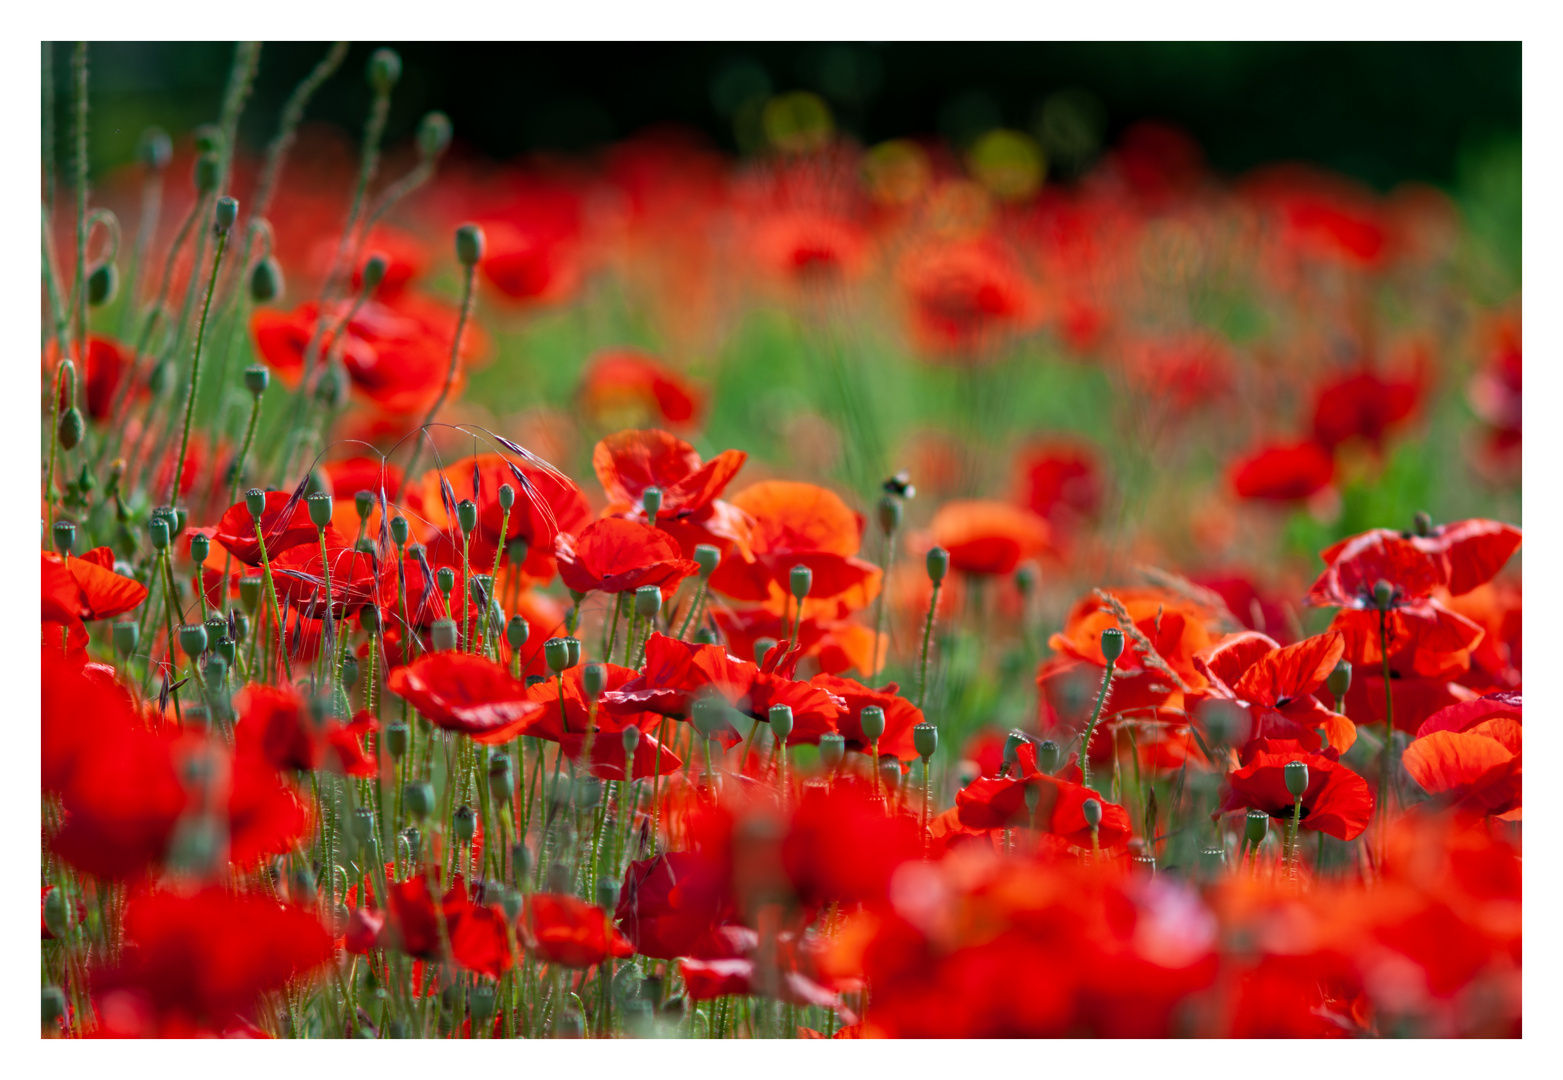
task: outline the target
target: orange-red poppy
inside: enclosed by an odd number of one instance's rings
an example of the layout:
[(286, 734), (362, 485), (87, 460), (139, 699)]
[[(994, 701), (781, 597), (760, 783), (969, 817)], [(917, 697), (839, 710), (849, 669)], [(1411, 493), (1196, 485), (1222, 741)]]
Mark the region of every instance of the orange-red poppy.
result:
[(1298, 798), (1291, 795), (1285, 783), (1285, 767), (1296, 760), (1308, 765), (1308, 787), (1301, 796), (1300, 827), (1327, 833), (1342, 840), (1353, 840), (1364, 831), (1373, 813), (1374, 799), (1365, 779), (1339, 763), (1339, 753), (1333, 747), (1320, 753), (1307, 752), (1294, 741), (1257, 739), (1245, 746), (1241, 754), (1242, 767), (1228, 774), (1218, 815), (1249, 808), (1258, 809), (1279, 820), (1290, 823)]
[(1311, 749), (1320, 749), (1319, 733), (1323, 731), (1329, 745), (1344, 754), (1356, 740), (1356, 726), (1345, 716), (1332, 712), (1314, 696), (1345, 652), (1343, 636), (1333, 631), (1284, 647), (1254, 630), (1227, 635), (1211, 647), (1195, 655), (1194, 663), (1210, 684), (1201, 697), (1235, 702), (1248, 710), (1251, 718), (1249, 738), (1294, 739)]
[(689, 557), (698, 543), (712, 543), (725, 552), (735, 544), (746, 549), (748, 519), (731, 505), (718, 499), (748, 457), (739, 450), (726, 450), (705, 464), (697, 451), (689, 444), (667, 432), (653, 429), (622, 431), (602, 439), (593, 451), (593, 468), (610, 501), (602, 514), (646, 522), (643, 497), (646, 488), (657, 487), (663, 495), (655, 524), (678, 539), (682, 552)]
[(478, 742), (493, 745), (508, 742), (543, 711), (544, 706), (530, 698), (523, 684), (512, 678), (504, 666), (479, 655), (451, 651), (425, 655), (390, 672), (386, 685), (392, 692), (408, 700), (419, 713), (441, 728), (466, 734)]
[(575, 968), (592, 967), (612, 957), (624, 958), (633, 955), (634, 949), (628, 940), (612, 926), (608, 914), (602, 909), (572, 896), (548, 893), (533, 893), (526, 897), (517, 927), (525, 947), (542, 961)]
[(1048, 523), (1032, 510), (997, 501), (972, 500), (948, 502), (939, 508), (928, 529), (933, 543), (949, 551), (951, 569), (979, 575), (1002, 575), (1012, 573), (1021, 561), (1034, 557), (1049, 548)]
[(668, 534), (644, 524), (626, 519), (606, 518), (590, 523), (576, 536), (561, 532), (556, 540), (555, 553), (562, 581), (569, 588), (582, 593), (597, 591), (613, 593), (630, 592), (647, 585), (658, 586), (665, 601), (676, 591), (683, 580), (699, 571), (699, 565), (692, 560), (682, 557), (679, 546)]
[(599, 425), (618, 427), (646, 420), (683, 429), (698, 426), (706, 407), (707, 394), (704, 389), (646, 354), (631, 349), (616, 349), (598, 353), (589, 361), (580, 384), (579, 396), (582, 410)]

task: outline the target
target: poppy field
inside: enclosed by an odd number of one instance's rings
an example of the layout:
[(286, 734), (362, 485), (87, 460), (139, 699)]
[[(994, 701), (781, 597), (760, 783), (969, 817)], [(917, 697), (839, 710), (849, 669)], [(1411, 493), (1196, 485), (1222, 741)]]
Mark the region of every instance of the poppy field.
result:
[[(143, 134), (123, 162), (93, 170), (93, 45), (46, 45), (45, 133), (41, 269), (41, 1033), (47, 1038), (1513, 1038), (1522, 1035), (1521, 326), (1519, 288), (1465, 204), (1429, 184), (1380, 191), (1318, 166), (1278, 163), (1227, 175), (1177, 126), (1142, 120), (1073, 155), (1065, 138), (1090, 110), (1064, 95), (1039, 134), (997, 127), (961, 145), (934, 136), (858, 142), (813, 92), (775, 92), (752, 109), (757, 144), (736, 156), (678, 128), (656, 127), (586, 152), (491, 160), (434, 111), (405, 139), (385, 134), (406, 71), (396, 50), (327, 46), (275, 116), (246, 112), (267, 48), (240, 42), (212, 124)], [(369, 105), (353, 131), (309, 119), (320, 87), (357, 79)]]

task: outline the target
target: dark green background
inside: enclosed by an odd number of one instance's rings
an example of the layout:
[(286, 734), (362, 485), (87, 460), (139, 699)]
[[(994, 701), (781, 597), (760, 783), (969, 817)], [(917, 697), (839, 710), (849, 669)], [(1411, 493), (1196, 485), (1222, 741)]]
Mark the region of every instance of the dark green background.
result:
[[(425, 110), (443, 108), (468, 146), (502, 157), (537, 148), (581, 149), (633, 133), (651, 123), (673, 121), (703, 130), (718, 146), (735, 147), (734, 127), (720, 106), (723, 91), (753, 85), (756, 68), (773, 91), (812, 88), (830, 100), (841, 125), (867, 141), (938, 131), (959, 138), (974, 125), (1032, 126), (1040, 100), (1061, 87), (1084, 87), (1105, 104), (1109, 138), (1137, 119), (1160, 118), (1183, 126), (1200, 141), (1216, 168), (1232, 173), (1277, 158), (1310, 160), (1385, 188), (1409, 178), (1459, 189), (1479, 182), (1471, 173), (1500, 146), (1517, 148), (1521, 121), (1521, 46), (1517, 43), (1051, 43), (823, 45), (817, 44), (399, 44), (406, 70), (393, 104), (389, 135), (407, 135)], [(177, 134), (214, 117), (233, 48), (227, 43), (99, 43), (92, 49), (94, 153), (99, 169), (127, 159), (142, 125), (156, 121)], [(319, 44), (269, 43), (263, 50), (256, 89), (241, 135), (253, 145), (268, 139), (282, 100), (323, 51)], [(345, 65), (317, 97), (309, 115), (359, 129), (368, 101), (362, 65), (375, 43), (355, 44)], [(69, 48), (55, 47), (55, 80), (64, 91)], [(66, 135), (63, 94), (57, 130)], [(722, 82), (737, 66), (747, 75)]]

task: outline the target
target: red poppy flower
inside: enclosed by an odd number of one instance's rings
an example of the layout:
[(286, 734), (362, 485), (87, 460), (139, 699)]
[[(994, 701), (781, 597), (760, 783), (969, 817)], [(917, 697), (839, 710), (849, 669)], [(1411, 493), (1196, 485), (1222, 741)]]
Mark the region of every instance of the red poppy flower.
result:
[(992, 349), (1010, 335), (1034, 323), (1041, 308), (1034, 288), (997, 244), (985, 239), (925, 247), (912, 253), (903, 261), (900, 271), (902, 287), (909, 303), (912, 335), (924, 350), (936, 355), (973, 358)]
[[(127, 347), (109, 338), (88, 334), (85, 366), (72, 349), (80, 387), (79, 393), (89, 418), (100, 421), (108, 419), (118, 390), (120, 380), (130, 368), (134, 358)], [(52, 338), (44, 349), (44, 366), (51, 379), (58, 353)], [(61, 391), (62, 408), (69, 405), (65, 388), (62, 384)]]
[(262, 994), (281, 990), (290, 979), (306, 978), (332, 960), (332, 937), (314, 914), (259, 894), (237, 893), (213, 886), (189, 896), (171, 892), (133, 893), (124, 911), (124, 948), (116, 965), (93, 972), (92, 988), (99, 1015), (111, 1016), (147, 1010), (152, 1024), (136, 1034), (155, 1036), (170, 1030), (219, 1030), (229, 1023), (254, 1017)]
[(1198, 408), (1227, 393), (1233, 384), (1233, 372), (1236, 366), (1231, 350), (1223, 340), (1209, 333), (1200, 332), (1180, 336), (1147, 338), (1130, 342), (1123, 350), (1125, 376), (1140, 393), (1180, 414)]
[[(1044, 774), (1037, 769), (1034, 744), (1028, 739), (1017, 748), (1018, 777), (980, 777), (955, 795), (959, 824), (968, 829), (995, 829), (1029, 825), (1034, 821), (1038, 828), (1079, 848), (1091, 848), (1091, 830), (1082, 808), (1087, 799), (1095, 799), (1103, 808), (1097, 831), (1097, 845), (1106, 851), (1124, 846), (1133, 834), (1126, 809), (1108, 801), (1095, 791), (1072, 781)], [(1026, 805), (1026, 790), (1033, 787), (1039, 788), (1039, 801), (1034, 816)]]
[[(296, 546), (270, 559), (273, 578), (279, 599), (309, 618), (324, 619), (329, 601), (332, 619), (340, 620), (350, 617), (385, 593), (388, 577), (394, 590), (394, 563), (381, 561), (372, 553), (358, 550), (348, 541), (333, 537), (335, 530), (328, 527), (325, 554), (321, 552), (319, 544)], [(325, 568), (329, 568), (329, 595)]]
[(706, 857), (691, 851), (676, 851), (629, 863), (614, 918), (637, 952), (644, 956), (666, 959), (682, 956), (699, 957), (721, 953), (721, 943), (714, 938), (714, 930), (733, 915), (733, 905), (725, 867)]
[(706, 405), (706, 394), (703, 389), (645, 354), (633, 350), (621, 349), (598, 353), (589, 362), (582, 376), (579, 393), (582, 410), (599, 425), (619, 427), (613, 421), (647, 419), (679, 428), (697, 427)]
[[(585, 752), (587, 731), (593, 731), (589, 769), (592, 775), (608, 780), (637, 779), (669, 774), (681, 768), (684, 760), (652, 736), (650, 729), (663, 719), (660, 714), (648, 711), (592, 709), (585, 693), (583, 667), (568, 668), (563, 677), (562, 709), (559, 679), (549, 679), (526, 689), (528, 699), (542, 707), (517, 733), (558, 743), (570, 760), (579, 762)], [(638, 677), (636, 671), (609, 663), (604, 665), (606, 692), (617, 691)], [(632, 763), (627, 762), (621, 735), (625, 728), (642, 728)], [(627, 778), (625, 765), (630, 765), (630, 774)]]
[[(265, 503), (260, 522), (268, 560), (275, 560), (283, 553), (297, 546), (308, 544), (318, 545), (318, 530), (309, 517), (308, 506), (302, 497), (294, 501), (288, 492), (265, 492)], [(253, 568), (261, 565), (260, 548), (255, 536), (255, 520), (242, 499), (229, 508), (219, 520), (212, 537), (237, 559)], [(327, 546), (345, 547), (350, 542), (328, 524), (327, 529)]]
[(1236, 621), (1245, 628), (1261, 632), (1283, 645), (1292, 643), (1299, 638), (1293, 627), (1300, 628), (1294, 612), (1274, 592), (1262, 591), (1251, 577), (1239, 571), (1217, 571), (1191, 575), (1190, 579), (1196, 585), (1217, 594)]
[(1276, 501), (1291, 501), (1307, 499), (1328, 487), (1334, 475), (1334, 463), (1328, 451), (1315, 442), (1307, 441), (1302, 443), (1266, 446), (1234, 464), (1230, 473), (1230, 481), (1235, 492), (1240, 498)]
[(567, 300), (579, 287), (583, 272), (581, 244), (583, 208), (581, 195), (568, 187), (527, 176), (507, 176), (504, 189), (512, 195), (505, 206), (478, 218), (486, 239), (485, 252), (480, 268), (486, 279), (505, 297), (530, 303), (551, 304)]
[(609, 436), (598, 442), (593, 455), (593, 468), (610, 501), (602, 515), (646, 521), (642, 495), (648, 487), (658, 487), (663, 494), (656, 525), (679, 540), (682, 552), (688, 557), (697, 543), (713, 543), (724, 550), (736, 543), (746, 549), (748, 526), (743, 514), (717, 498), (740, 470), (747, 456), (743, 451), (727, 450), (703, 465), (697, 451), (687, 443), (661, 430), (627, 430)]
[(1509, 718), (1518, 722), (1522, 720), (1522, 695), (1518, 692), (1498, 692), (1469, 701), (1449, 705), (1430, 715), (1414, 733), (1418, 739), (1438, 731), (1463, 732), (1474, 728), (1490, 719)]
[(250, 867), (263, 856), (289, 853), (308, 832), (311, 822), (304, 803), (292, 787), (282, 781), (274, 768), (252, 744), (240, 744), (229, 765), (229, 788), (227, 798), (228, 859), (237, 866)]
[[(1432, 584), (1444, 585), (1451, 595), (1460, 596), (1493, 579), (1523, 542), (1520, 528), (1489, 519), (1468, 519), (1432, 526), (1427, 536), (1400, 533), (1387, 529), (1376, 529), (1342, 540), (1320, 552), (1328, 568), (1313, 590), (1338, 586), (1348, 594), (1360, 595), (1364, 578), (1378, 568), (1387, 570), (1382, 575), (1399, 589), (1402, 585), (1409, 600), (1429, 595), (1432, 586), (1422, 584), (1432, 574)], [(1421, 560), (1405, 553), (1405, 544), (1426, 556)], [(1408, 572), (1410, 580), (1403, 582), (1392, 572)], [(1330, 571), (1343, 567), (1332, 579)], [(1372, 581), (1365, 582), (1370, 594)], [(1321, 603), (1341, 602), (1321, 599)]]
[[(710, 1000), (731, 994), (745, 996), (762, 994), (762, 980), (757, 976), (755, 960), (745, 957), (706, 960), (694, 959), (681, 959), (678, 966), (690, 998), (695, 1001)], [(840, 1004), (839, 996), (796, 970), (784, 969), (777, 973), (776, 1000), (800, 1005), (834, 1009)]]
[(377, 726), (369, 713), (362, 713), (347, 727), (329, 717), (316, 722), (310, 715), (304, 699), (296, 690), (252, 683), (242, 688), (233, 700), (240, 717), (237, 737), (244, 742), (259, 741), (259, 751), (272, 767), (279, 770), (314, 771), (329, 763), (334, 771), (357, 777), (373, 777), (377, 771), (376, 761), (367, 755), (360, 740)]
[(1256, 739), (1243, 748), (1241, 768), (1227, 775), (1223, 800), (1217, 815), (1247, 808), (1259, 809), (1281, 821), (1290, 822), (1297, 799), (1288, 792), (1284, 777), (1285, 766), (1299, 760), (1308, 766), (1309, 784), (1302, 797), (1301, 827), (1323, 832), (1343, 840), (1353, 840), (1364, 831), (1371, 817), (1375, 800), (1364, 778), (1339, 763), (1339, 753), (1333, 748), (1313, 754), (1288, 741)]
[(1049, 442), (1029, 448), (1017, 460), (1024, 495), (1022, 500), (1033, 512), (1048, 520), (1091, 517), (1097, 513), (1103, 500), (1105, 486), (1097, 453), (1094, 448), (1084, 443), (1066, 442)]
[(699, 571), (698, 563), (682, 557), (677, 542), (659, 530), (640, 523), (623, 519), (607, 518), (591, 523), (576, 536), (562, 532), (556, 540), (555, 553), (562, 579), (566, 586), (579, 592), (603, 591), (613, 593), (632, 591), (647, 585), (659, 586), (664, 600), (669, 599), (683, 580)]
[(1042, 552), (1048, 547), (1049, 531), (1046, 521), (1027, 509), (996, 501), (957, 501), (944, 504), (935, 515), (929, 527), (932, 542), (949, 550), (951, 568), (972, 574), (1001, 575), (1012, 573), (1020, 562)]
[(115, 572), (112, 549), (100, 547), (66, 559), (54, 553), (41, 553), (45, 565), (45, 582), (53, 581), (48, 563), (63, 568), (74, 587), (74, 597), (69, 589), (55, 589), (53, 595), (60, 597), (64, 608), (79, 619), (87, 621), (116, 617), (135, 609), (148, 596), (148, 587), (139, 582)]
[(633, 956), (634, 948), (611, 924), (608, 915), (604, 910), (572, 896), (546, 893), (534, 893), (526, 897), (519, 923), (520, 935), (527, 949), (545, 962), (576, 968), (589, 968), (611, 957)]
[(1329, 451), (1353, 437), (1364, 439), (1376, 449), (1380, 448), (1389, 429), (1410, 417), (1416, 409), (1422, 390), (1421, 379), (1387, 379), (1371, 371), (1363, 371), (1320, 386), (1316, 392), (1312, 428), (1314, 440)]
[(861, 714), (864, 707), (877, 706), (884, 711), (884, 730), (878, 741), (878, 752), (881, 757), (892, 757), (905, 761), (919, 756), (913, 742), (912, 728), (924, 721), (923, 712), (899, 694), (899, 684), (892, 682), (876, 689), (870, 688), (852, 679), (822, 673), (810, 680), (810, 685), (827, 691), (845, 703), (836, 718), (836, 728), (845, 738), (848, 749), (868, 754), (872, 745), (862, 731)]
[(1463, 731), (1437, 730), (1413, 740), (1405, 749), (1401, 760), (1407, 772), (1427, 793), (1464, 811), (1517, 819), (1522, 800), (1521, 725), (1509, 717), (1496, 717), (1482, 721)]
[[(881, 670), (888, 650), (888, 636), (881, 635), (878, 641), (879, 657), (874, 656), (875, 636), (871, 627), (844, 620), (827, 620), (805, 617), (797, 628), (800, 659), (812, 658), (823, 673), (840, 674), (853, 669), (866, 673)], [(793, 631), (793, 623), (783, 614), (761, 607), (729, 608), (724, 606), (711, 612), (727, 646), (740, 655), (752, 655), (757, 641), (766, 637), (779, 641), (786, 640)]]
[(497, 905), (473, 902), (461, 875), (456, 875), (436, 910), (427, 876), (421, 873), (389, 886), (389, 917), (383, 914), (372, 915), (361, 922), (362, 931), (348, 947), (355, 952), (367, 952), (371, 947), (394, 948), (410, 956), (432, 961), (441, 955), (440, 918), (444, 920), (451, 959), (461, 967), (497, 978), (512, 966), (505, 916)]
[(1251, 630), (1225, 636), (1220, 642), (1196, 655), (1194, 662), (1210, 683), (1204, 697), (1234, 702), (1246, 708), (1251, 716), (1250, 738), (1295, 739), (1311, 750), (1320, 749), (1319, 730), (1324, 731), (1329, 745), (1344, 754), (1356, 740), (1356, 726), (1344, 716), (1332, 712), (1314, 696), (1345, 652), (1345, 642), (1340, 634), (1332, 631), (1283, 648), (1266, 636)]
[[(1389, 689), (1392, 699), (1393, 721), (1396, 729), (1414, 735), (1427, 719), (1446, 707), (1474, 699), (1475, 692), (1446, 678), (1427, 678), (1400, 675), (1394, 669), (1393, 657)], [(1360, 725), (1382, 725), (1385, 719), (1386, 697), (1381, 667), (1356, 669), (1346, 697), (1346, 713)]]
[(761, 265), (771, 273), (798, 281), (854, 276), (862, 269), (867, 251), (867, 236), (856, 222), (841, 216), (809, 210), (794, 210), (769, 214), (755, 228), (755, 246)]
[(837, 618), (867, 605), (877, 595), (881, 582), (880, 568), (855, 556), (860, 546), (864, 520), (832, 492), (816, 485), (786, 481), (768, 481), (747, 487), (732, 498), (733, 505), (753, 519), (749, 542), (753, 560), (728, 556), (718, 567), (710, 579), (711, 588), (733, 599), (762, 602), (780, 612), (791, 603), (790, 578), (792, 567), (802, 564), (812, 571), (812, 588), (803, 606), (804, 614)]
[(544, 711), (545, 706), (531, 698), (523, 684), (512, 678), (504, 666), (480, 655), (450, 651), (428, 654), (391, 672), (387, 680), (388, 690), (408, 700), (419, 713), (441, 728), (468, 735), (481, 744), (496, 745), (508, 742)]
[(781, 853), (784, 869), (803, 903), (882, 903), (888, 894), (891, 879), (899, 865), (921, 858), (921, 842), (917, 823), (909, 816), (888, 813), (882, 801), (875, 800), (869, 787), (848, 781), (838, 781), (828, 788), (806, 787), (791, 820)]

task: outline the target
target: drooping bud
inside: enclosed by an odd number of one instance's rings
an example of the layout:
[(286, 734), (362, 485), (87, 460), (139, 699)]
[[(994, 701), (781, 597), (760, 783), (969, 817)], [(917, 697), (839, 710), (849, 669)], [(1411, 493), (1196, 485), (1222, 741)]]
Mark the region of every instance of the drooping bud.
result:
[(644, 490), (642, 496), (642, 506), (649, 522), (655, 523), (663, 501), (663, 493), (659, 487), (651, 486)]
[(1061, 750), (1057, 743), (1052, 740), (1045, 740), (1037, 746), (1037, 764), (1040, 771), (1051, 776), (1060, 764)]
[(791, 706), (783, 704), (771, 706), (768, 712), (768, 718), (772, 731), (780, 744), (785, 745), (794, 725), (794, 715)]
[(1244, 833), (1245, 839), (1249, 844), (1256, 847), (1263, 843), (1268, 834), (1269, 822), (1269, 817), (1263, 810), (1255, 809), (1249, 809), (1245, 819)]
[(257, 263), (251, 274), (249, 285), (252, 300), (259, 304), (269, 303), (281, 297), (285, 290), (285, 277), (278, 261), (273, 257), (268, 255)]
[(637, 588), (635, 595), (635, 611), (642, 619), (653, 619), (660, 613), (662, 602), (662, 595), (659, 587), (654, 585), (648, 585)]
[(390, 48), (379, 48), (374, 51), (369, 58), (366, 68), (366, 79), (372, 90), (379, 94), (388, 94), (400, 78), (402, 71), (402, 63), (399, 54)]
[(1100, 645), (1104, 657), (1108, 664), (1115, 664), (1117, 660), (1122, 654), (1124, 646), (1124, 635), (1121, 629), (1114, 627), (1110, 627), (1101, 632)]
[(74, 523), (65, 520), (55, 521), (52, 530), (52, 539), (56, 551), (63, 555), (69, 555), (74, 549), (77, 529)]
[(399, 721), (394, 721), (386, 725), (384, 732), (384, 741), (386, 749), (395, 761), (400, 761), (407, 751), (410, 738), (410, 729), (408, 725)]
[(454, 619), (444, 618), (433, 621), (431, 627), (431, 637), (434, 650), (438, 652), (452, 651), (456, 648), (459, 636), (459, 628)]
[(809, 595), (812, 587), (813, 572), (807, 565), (799, 564), (791, 568), (789, 582), (792, 596), (800, 602)]
[(384, 278), (389, 268), (389, 261), (383, 253), (375, 252), (369, 255), (365, 262), (360, 275), (363, 292), (367, 295), (372, 294)]
[(569, 667), (569, 652), (566, 638), (557, 637), (546, 640), (543, 647), (545, 661), (550, 669), (556, 674), (560, 674)]
[(1344, 699), (1350, 688), (1352, 675), (1352, 667), (1349, 661), (1343, 658), (1336, 663), (1326, 680), (1327, 689), (1337, 700)]
[(819, 759), (822, 767), (828, 770), (834, 770), (840, 765), (844, 758), (845, 752), (845, 737), (839, 733), (832, 732), (821, 735), (819, 741)]
[(713, 545), (705, 544), (699, 544), (693, 550), (693, 558), (699, 567), (699, 573), (702, 581), (707, 581), (719, 564), (721, 556), (718, 548)]
[(237, 200), (230, 196), (224, 195), (216, 201), (214, 212), (214, 228), (219, 235), (224, 234), (231, 230), (236, 221), (239, 208)]
[(778, 644), (777, 639), (768, 636), (757, 638), (754, 644), (754, 661), (757, 666), (763, 665), (765, 656)]
[(1302, 761), (1291, 761), (1286, 764), (1283, 771), (1284, 781), (1288, 792), (1295, 797), (1300, 797), (1307, 791), (1309, 784), (1309, 772), (1307, 764)]
[(206, 627), (202, 624), (182, 625), (178, 630), (178, 640), (181, 650), (189, 657), (198, 657), (207, 650), (208, 642)]
[(877, 514), (878, 522), (881, 532), (887, 537), (893, 535), (900, 527), (903, 517), (903, 507), (900, 500), (891, 495), (887, 494), (881, 497), (877, 505)]
[(476, 814), (470, 806), (463, 805), (454, 810), (452, 822), (452, 830), (457, 840), (461, 842), (469, 842), (475, 837), (477, 818)]
[(426, 161), (437, 159), (443, 155), (450, 145), (453, 133), (453, 128), (449, 117), (441, 111), (431, 111), (422, 118), (418, 130), (416, 140), (419, 156)]
[(860, 725), (865, 738), (871, 743), (876, 742), (883, 734), (885, 726), (885, 717), (883, 707), (870, 705), (862, 708), (860, 715)]
[(116, 654), (123, 657), (133, 654), (139, 642), (139, 624), (132, 622), (115, 622), (113, 629), (113, 643)]
[(57, 431), (59, 444), (63, 449), (68, 450), (74, 449), (82, 440), (85, 430), (85, 422), (82, 414), (79, 409), (73, 406), (63, 411), (60, 415)]
[(1382, 612), (1387, 612), (1391, 608), (1395, 590), (1393, 584), (1384, 579), (1379, 579), (1373, 587), (1372, 594), (1375, 608)]
[(932, 585), (940, 585), (947, 575), (949, 567), (949, 552), (942, 547), (936, 546), (928, 550), (925, 561), (927, 573)]
[(582, 668), (582, 680), (583, 692), (589, 701), (598, 701), (605, 689), (607, 677), (606, 667), (601, 662), (589, 662)]
[(478, 225), (469, 223), (458, 227), (455, 233), (455, 247), (458, 260), (463, 267), (475, 267), (483, 258), (486, 245), (484, 232)]
[(938, 730), (935, 724), (927, 721), (914, 726), (913, 731), (914, 746), (921, 759), (926, 762), (934, 755), (938, 746)]
[(464, 535), (470, 535), (475, 531), (477, 523), (477, 506), (471, 499), (465, 499), (457, 504), (457, 523)]
[(98, 307), (112, 302), (117, 294), (119, 279), (116, 265), (110, 261), (104, 261), (93, 268), (89, 274), (87, 298), (89, 306)]
[(1103, 809), (1101, 804), (1097, 799), (1087, 798), (1081, 805), (1081, 812), (1088, 826), (1094, 829), (1098, 827), (1102, 819)]

